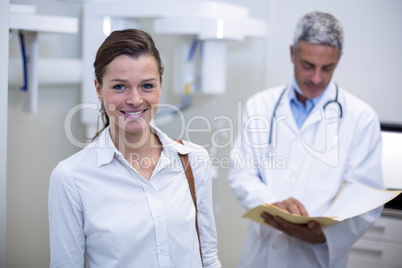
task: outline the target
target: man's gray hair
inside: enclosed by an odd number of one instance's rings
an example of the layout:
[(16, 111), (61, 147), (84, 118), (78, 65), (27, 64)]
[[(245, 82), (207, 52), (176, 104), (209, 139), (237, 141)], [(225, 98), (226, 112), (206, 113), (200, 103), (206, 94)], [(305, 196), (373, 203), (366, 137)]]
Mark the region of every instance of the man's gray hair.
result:
[(311, 44), (323, 45), (327, 45), (332, 46), (339, 49), (339, 53), (341, 53), (343, 48), (344, 35), (343, 31), (343, 27), (339, 21), (335, 17), (330, 14), (316, 11), (307, 14), (300, 19), (297, 25), (294, 37), (294, 48), (296, 51), (299, 47), (299, 41), (303, 40)]

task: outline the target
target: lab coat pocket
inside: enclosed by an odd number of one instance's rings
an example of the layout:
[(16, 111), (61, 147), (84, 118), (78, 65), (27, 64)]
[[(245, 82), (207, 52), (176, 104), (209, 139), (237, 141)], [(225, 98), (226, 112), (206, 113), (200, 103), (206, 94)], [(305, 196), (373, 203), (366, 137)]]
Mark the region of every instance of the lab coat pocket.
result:
[(313, 114), (312, 118), (317, 117), (313, 121), (309, 123), (305, 123), (302, 128), (301, 135), (301, 139), (302, 145), (304, 149), (308, 154), (312, 156), (321, 162), (333, 167), (338, 166), (339, 162), (339, 125), (338, 118), (322, 118), (319, 110)]

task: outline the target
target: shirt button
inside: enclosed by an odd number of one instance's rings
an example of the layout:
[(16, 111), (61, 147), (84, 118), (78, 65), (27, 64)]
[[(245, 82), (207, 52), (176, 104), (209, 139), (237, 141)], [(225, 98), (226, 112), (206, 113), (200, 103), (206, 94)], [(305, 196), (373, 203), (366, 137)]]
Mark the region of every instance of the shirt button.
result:
[(160, 249), (160, 251), (164, 252), (165, 250), (165, 246), (162, 246)]

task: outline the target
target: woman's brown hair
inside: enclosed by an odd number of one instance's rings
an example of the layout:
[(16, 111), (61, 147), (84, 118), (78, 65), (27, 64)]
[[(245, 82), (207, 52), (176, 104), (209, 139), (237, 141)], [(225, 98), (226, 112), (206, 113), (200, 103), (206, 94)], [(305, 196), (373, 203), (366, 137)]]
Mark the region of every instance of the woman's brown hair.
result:
[[(137, 29), (125, 29), (127, 30), (114, 31), (108, 36), (99, 48), (97, 52), (94, 64), (95, 76), (100, 86), (102, 86), (102, 80), (108, 64), (115, 58), (120, 55), (127, 55), (137, 59), (141, 56), (148, 55), (154, 57), (158, 66), (160, 76), (160, 80), (162, 83), (162, 77), (164, 69), (159, 52), (150, 34)], [(105, 109), (103, 101), (100, 110), (102, 121), (104, 125), (102, 129), (98, 131), (92, 139), (92, 141), (96, 139), (105, 128), (109, 126), (110, 121)]]

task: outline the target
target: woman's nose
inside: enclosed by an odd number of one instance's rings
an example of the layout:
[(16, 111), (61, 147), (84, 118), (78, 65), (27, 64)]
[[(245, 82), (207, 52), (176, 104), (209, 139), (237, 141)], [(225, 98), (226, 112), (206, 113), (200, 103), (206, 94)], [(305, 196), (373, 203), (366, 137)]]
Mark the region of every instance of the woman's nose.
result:
[(130, 104), (134, 106), (138, 106), (142, 104), (143, 103), (143, 99), (140, 93), (137, 89), (132, 89), (129, 94), (127, 100), (127, 104)]

